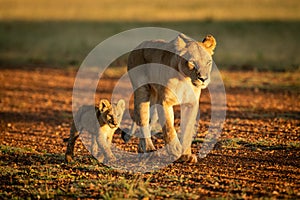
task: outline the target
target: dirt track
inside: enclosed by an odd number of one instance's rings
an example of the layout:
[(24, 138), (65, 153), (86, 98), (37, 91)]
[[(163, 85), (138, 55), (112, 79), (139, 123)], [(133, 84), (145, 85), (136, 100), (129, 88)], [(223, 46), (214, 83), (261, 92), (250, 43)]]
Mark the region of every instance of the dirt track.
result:
[[(72, 92), (74, 79), (76, 72), (72, 70), (44, 69), (27, 70), (15, 69), (0, 69), (0, 142), (1, 148), (0, 155), (0, 198), (23, 197), (29, 196), (46, 198), (67, 196), (72, 197), (81, 197), (102, 198), (107, 197), (140, 198), (146, 197), (155, 198), (173, 197), (178, 198), (230, 197), (239, 198), (264, 197), (293, 198), (300, 198), (300, 106), (299, 81), (296, 74), (293, 79), (284, 80), (281, 76), (280, 81), (294, 81), (294, 87), (278, 87), (277, 80), (272, 79), (272, 73), (263, 74), (264, 78), (275, 82), (261, 83), (264, 87), (252, 85), (248, 86), (249, 78), (254, 74), (239, 72), (225, 72), (226, 79), (236, 78), (240, 81), (233, 82), (229, 80), (226, 88), (228, 109), (226, 121), (222, 135), (214, 150), (205, 158), (193, 165), (172, 164), (156, 172), (139, 175), (112, 170), (94, 161), (80, 142), (76, 146), (76, 164), (63, 164), (63, 155), (65, 148), (62, 138), (67, 137), (72, 117)], [(196, 140), (193, 145), (193, 151), (197, 152), (200, 148), (209, 124), (210, 114), (209, 92), (204, 91), (200, 101), (201, 117), (200, 126)], [(105, 78), (100, 85), (97, 98), (108, 98), (117, 79)], [(136, 151), (136, 140), (126, 145), (121, 142), (120, 135), (116, 134), (113, 142), (125, 150)], [(175, 121), (178, 127), (179, 122)], [(243, 81), (246, 86), (242, 86)]]

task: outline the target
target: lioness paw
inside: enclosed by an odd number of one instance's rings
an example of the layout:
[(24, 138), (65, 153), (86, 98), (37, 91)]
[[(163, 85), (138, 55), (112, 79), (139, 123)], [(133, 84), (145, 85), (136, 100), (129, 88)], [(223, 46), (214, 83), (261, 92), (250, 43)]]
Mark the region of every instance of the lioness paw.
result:
[(152, 138), (141, 138), (139, 142), (138, 148), (138, 152), (141, 153), (146, 153), (156, 151), (156, 148), (155, 148), (151, 139)]
[(182, 163), (197, 163), (197, 156), (194, 154), (190, 154), (188, 155), (183, 155), (175, 162)]
[(166, 145), (167, 152), (175, 159), (177, 159), (181, 156), (182, 150), (182, 144), (181, 146), (180, 142), (176, 136), (171, 142)]

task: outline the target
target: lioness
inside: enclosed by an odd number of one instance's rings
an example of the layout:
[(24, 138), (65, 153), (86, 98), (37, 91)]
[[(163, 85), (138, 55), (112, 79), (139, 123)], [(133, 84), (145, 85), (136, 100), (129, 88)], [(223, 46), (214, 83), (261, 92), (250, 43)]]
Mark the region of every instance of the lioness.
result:
[[(139, 142), (138, 151), (144, 153), (154, 151), (155, 148), (152, 142), (149, 124), (149, 110), (151, 105), (158, 104), (162, 108), (158, 110), (159, 120), (163, 128), (164, 138), (167, 150), (175, 159), (179, 158), (184, 162), (197, 162), (197, 157), (191, 153), (191, 143), (194, 131), (193, 130), (197, 114), (201, 89), (206, 88), (210, 80), (210, 74), (212, 66), (212, 58), (213, 52), (216, 46), (216, 41), (213, 36), (209, 35), (204, 38), (202, 42), (195, 41), (180, 33), (174, 40), (168, 42), (161, 40), (146, 41), (142, 43), (131, 52), (128, 59), (128, 72), (134, 91), (134, 122), (140, 126), (140, 131), (143, 136)], [(173, 106), (181, 104), (181, 132), (179, 139), (177, 135), (174, 126), (174, 115)], [(166, 73), (157, 65), (152, 63), (161, 64), (172, 68)], [(154, 84), (152, 80), (163, 80), (164, 85)], [(146, 66), (136, 74), (134, 68), (138, 69), (139, 66)], [(146, 79), (149, 84), (144, 84)]]
[[(110, 147), (111, 145), (113, 135), (119, 126), (125, 109), (125, 102), (123, 99), (119, 100), (117, 104), (113, 104), (111, 105), (109, 101), (105, 99), (101, 99), (98, 106), (87, 105), (80, 107), (74, 118), (71, 128), (66, 151), (65, 158), (66, 162), (71, 162), (74, 155), (74, 148), (75, 142), (79, 135), (83, 130), (87, 131), (92, 134), (92, 143), (91, 152), (101, 163), (105, 157), (106, 162), (113, 161), (116, 159), (112, 152)], [(100, 152), (98, 152), (98, 147), (100, 148)]]

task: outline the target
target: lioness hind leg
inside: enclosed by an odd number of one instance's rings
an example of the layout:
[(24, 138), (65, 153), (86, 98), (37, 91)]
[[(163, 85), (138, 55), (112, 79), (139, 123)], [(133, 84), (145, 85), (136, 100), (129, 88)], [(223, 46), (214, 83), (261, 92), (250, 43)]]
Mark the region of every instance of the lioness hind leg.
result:
[(158, 110), (157, 112), (158, 109), (162, 109), (162, 106), (158, 104), (154, 104), (156, 105), (151, 105), (150, 112), (150, 121), (151, 133), (154, 132), (154, 134), (155, 134), (162, 131), (162, 127), (160, 122), (159, 124)]
[[(162, 125), (158, 124), (158, 118), (157, 105), (153, 105), (155, 106), (151, 107), (150, 116), (151, 120), (150, 121), (150, 130), (152, 135), (152, 132), (157, 133), (160, 131), (161, 131), (161, 126)], [(136, 122), (133, 122), (131, 126), (130, 130), (126, 131), (122, 131), (122, 133), (121, 137), (125, 143), (128, 143), (130, 140), (135, 134), (138, 127)]]
[(79, 133), (76, 129), (74, 122), (71, 127), (70, 133), (70, 137), (69, 137), (66, 151), (65, 156), (65, 161), (68, 163), (72, 161), (73, 161), (74, 151), (75, 142), (79, 135)]
[(143, 153), (152, 152), (156, 150), (156, 148), (154, 146), (151, 138), (140, 138), (139, 140), (138, 151), (139, 153)]
[(155, 151), (156, 149), (153, 144), (151, 137), (151, 133), (150, 126), (148, 125), (146, 126), (141, 126), (140, 129), (141, 135), (142, 133), (141, 138), (139, 138), (138, 152), (140, 153), (144, 153), (151, 152)]
[(151, 133), (149, 124), (150, 112), (150, 88), (147, 86), (143, 86), (135, 90), (134, 95), (134, 111), (135, 121), (140, 127), (141, 137), (139, 141), (138, 150), (138, 152), (142, 153), (151, 152), (156, 150), (151, 139)]

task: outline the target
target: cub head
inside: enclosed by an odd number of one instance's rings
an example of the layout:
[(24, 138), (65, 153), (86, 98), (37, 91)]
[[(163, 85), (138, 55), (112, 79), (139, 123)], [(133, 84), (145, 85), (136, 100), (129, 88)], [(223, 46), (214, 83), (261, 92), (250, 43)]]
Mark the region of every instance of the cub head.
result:
[(183, 34), (181, 34), (174, 40), (175, 43), (175, 47), (177, 55), (177, 59), (178, 67), (181, 72), (187, 76), (191, 78), (192, 83), (197, 87), (206, 88), (210, 81), (210, 74), (212, 67), (212, 62), (213, 64), (212, 57), (213, 53), (216, 46), (216, 40), (212, 35), (208, 35), (200, 42), (195, 41), (189, 38)]
[(110, 104), (109, 100), (103, 99), (101, 100), (100, 100), (98, 108), (100, 112), (100, 116), (105, 124), (108, 124), (110, 128), (116, 128), (119, 126), (123, 116), (123, 114), (125, 110), (125, 101), (122, 99), (117, 102), (119, 103), (114, 104)]

